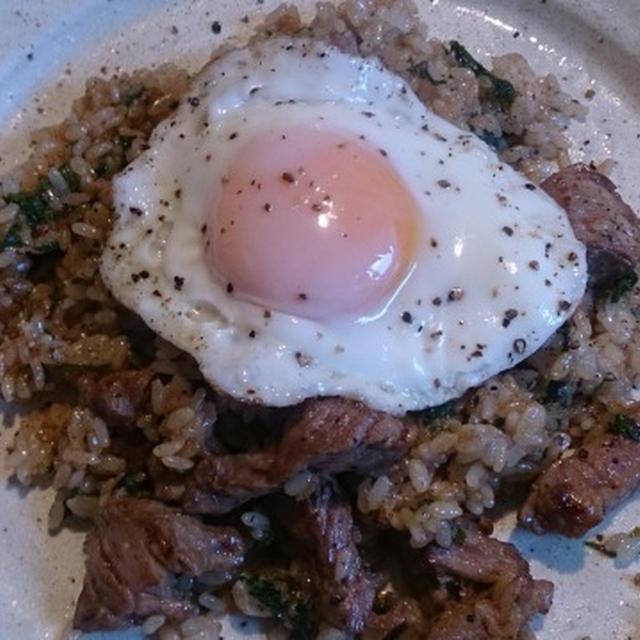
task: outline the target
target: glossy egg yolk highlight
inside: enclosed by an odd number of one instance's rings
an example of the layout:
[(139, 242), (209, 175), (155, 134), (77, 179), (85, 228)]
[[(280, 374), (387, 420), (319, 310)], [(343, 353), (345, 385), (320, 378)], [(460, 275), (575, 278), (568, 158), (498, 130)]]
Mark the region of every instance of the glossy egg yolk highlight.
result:
[(343, 134), (301, 127), (258, 134), (240, 146), (221, 182), (221, 190), (208, 219), (205, 235), (206, 259), (213, 276), (234, 296), (268, 309), (313, 319), (350, 316), (358, 318), (375, 314), (384, 308), (411, 269), (420, 232), (420, 216), (414, 198), (382, 149), (372, 148), (363, 140)]

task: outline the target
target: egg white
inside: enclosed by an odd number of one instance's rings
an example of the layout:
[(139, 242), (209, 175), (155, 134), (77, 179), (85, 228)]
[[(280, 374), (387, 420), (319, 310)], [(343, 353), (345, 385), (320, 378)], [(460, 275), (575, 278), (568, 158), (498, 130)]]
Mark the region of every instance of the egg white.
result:
[[(309, 396), (336, 394), (359, 398), (371, 406), (397, 414), (442, 403), (527, 357), (570, 315), (585, 290), (586, 266), (584, 247), (575, 238), (564, 211), (546, 195), (501, 161), (486, 144), (428, 111), (402, 79), (384, 69), (377, 59), (352, 58), (329, 45), (304, 39), (279, 38), (225, 54), (201, 71), (176, 114), (157, 128), (146, 151), (114, 180), (115, 225), (102, 259), (101, 273), (116, 298), (137, 312), (156, 333), (192, 354), (212, 385), (240, 399), (278, 406), (296, 403)], [(237, 145), (254, 134), (297, 124), (362, 136), (375, 148), (382, 149), (421, 207), (424, 218), (415, 263), (397, 294), (358, 320), (336, 318), (321, 323), (240, 301), (210, 276), (204, 258), (203, 228)]]

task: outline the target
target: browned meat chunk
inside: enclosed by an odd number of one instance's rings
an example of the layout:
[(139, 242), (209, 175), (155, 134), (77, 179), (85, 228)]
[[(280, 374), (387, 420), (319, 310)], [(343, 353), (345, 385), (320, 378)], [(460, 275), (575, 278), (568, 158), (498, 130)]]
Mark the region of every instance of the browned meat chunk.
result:
[(273, 491), (301, 470), (337, 472), (352, 471), (365, 472), (384, 469), (401, 459), (411, 445), (412, 433), (401, 421), (386, 414), (372, 410), (359, 402), (342, 398), (326, 398), (305, 401), (286, 427), (283, 438), (273, 451), (231, 456), (208, 456), (199, 463), (187, 482), (183, 503), (188, 512), (222, 514), (250, 499)]
[(292, 420), (281, 441), (271, 477), (281, 481), (304, 469), (340, 472), (351, 470), (362, 473), (385, 468), (397, 462), (410, 446), (410, 433), (401, 421), (387, 414), (369, 409), (363, 403), (343, 398), (326, 398), (306, 401)]
[(89, 375), (82, 376), (78, 381), (79, 399), (80, 404), (89, 407), (110, 424), (115, 425), (130, 425), (134, 423), (139, 414), (140, 409), (148, 398), (149, 386), (154, 375), (153, 371), (146, 369), (112, 372), (99, 378)]
[(534, 580), (530, 573), (528, 564), (519, 554), (513, 545), (499, 541), (476, 532), (468, 532), (463, 543), (447, 549), (434, 546), (430, 548), (427, 558), (429, 564), (441, 575), (454, 577), (476, 585), (486, 585), (485, 589), (477, 591), (470, 590), (461, 600), (450, 603), (433, 622), (428, 635), (428, 640), (516, 640), (532, 616), (537, 613), (547, 613), (551, 605), (553, 593), (553, 584), (544, 580)]
[(627, 275), (640, 261), (640, 222), (635, 214), (619, 195), (614, 184), (606, 177), (581, 164), (576, 164), (555, 173), (542, 183), (541, 187), (561, 205), (567, 212), (576, 237), (587, 245), (587, 254), (590, 280), (591, 286), (602, 287), (610, 287), (621, 277)]
[(331, 625), (353, 634), (362, 631), (373, 604), (375, 587), (371, 579), (364, 570), (354, 537), (356, 532), (350, 505), (336, 483), (327, 480), (308, 500), (300, 502), (283, 496), (276, 496), (268, 503), (285, 528), (289, 529), (295, 539), (312, 557), (312, 580), (320, 617)]
[(640, 486), (640, 443), (619, 435), (605, 434), (597, 439), (577, 449), (572, 456), (556, 461), (535, 481), (528, 497), (520, 510), (519, 521), (537, 533), (552, 531), (571, 537), (579, 537), (601, 521), (607, 510)]
[(197, 576), (207, 571), (234, 572), (244, 560), (245, 544), (234, 528), (206, 526), (196, 519), (179, 513), (155, 501), (131, 498), (120, 498), (109, 501), (100, 511), (85, 543), (86, 573), (83, 588), (77, 603), (74, 619), (74, 628), (89, 631), (129, 626), (153, 614), (160, 613), (174, 620), (185, 619), (196, 612), (192, 603), (174, 587), (175, 575), (183, 573)]
[(270, 493), (278, 489), (278, 485), (269, 479), (269, 474), (274, 462), (274, 453), (269, 451), (257, 451), (259, 452), (230, 455), (209, 455), (200, 462), (188, 482), (183, 501), (186, 511), (193, 513), (224, 514), (247, 501)]

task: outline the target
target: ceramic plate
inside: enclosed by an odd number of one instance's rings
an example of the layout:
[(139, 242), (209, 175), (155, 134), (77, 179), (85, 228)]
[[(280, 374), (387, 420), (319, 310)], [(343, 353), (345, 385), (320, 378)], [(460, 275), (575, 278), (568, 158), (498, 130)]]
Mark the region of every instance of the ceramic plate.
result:
[[(91, 75), (108, 77), (115, 72), (172, 61), (193, 71), (201, 67), (214, 47), (229, 38), (243, 39), (264, 13), (274, 8), (281, 0), (137, 0), (34, 0), (26, 2), (0, 0), (0, 22), (3, 34), (0, 45), (0, 174), (25, 157), (29, 130), (61, 120), (68, 111), (72, 99), (82, 93), (84, 81)], [(604, 3), (594, 0), (530, 0), (522, 3), (503, 0), (422, 0), (421, 9), (433, 36), (463, 41), (482, 61), (491, 53), (522, 52), (537, 70), (554, 72), (568, 89), (590, 107), (588, 122), (573, 126), (574, 160), (618, 160), (612, 175), (626, 199), (637, 211), (640, 207), (640, 182), (635, 175), (640, 165), (640, 41), (636, 35), (640, 19), (640, 3), (633, 0)], [(66, 636), (82, 577), (82, 532), (65, 531), (52, 538), (46, 532), (46, 515), (53, 496), (38, 487), (27, 493), (11, 483), (5, 470), (0, 524), (0, 638), (57, 640)], [(532, 623), (539, 640), (623, 640), (640, 638), (639, 592), (632, 580), (640, 565), (617, 569), (610, 560), (585, 547), (582, 540), (569, 541), (553, 536), (538, 537), (513, 529), (514, 516), (506, 516), (498, 525), (499, 536), (514, 542), (529, 561), (536, 576), (550, 578), (557, 584), (554, 605), (548, 616)], [(622, 531), (640, 523), (640, 499), (632, 499), (615, 511), (597, 531)], [(137, 637), (136, 632), (91, 635), (111, 640)], [(12, 435), (7, 427), (0, 434), (0, 444), (6, 447)], [(217, 35), (210, 26), (217, 20), (223, 28)], [(595, 92), (592, 100), (583, 99), (587, 89)], [(225, 637), (236, 632), (225, 624)], [(297, 2), (298, 6), (309, 7), (310, 2)]]

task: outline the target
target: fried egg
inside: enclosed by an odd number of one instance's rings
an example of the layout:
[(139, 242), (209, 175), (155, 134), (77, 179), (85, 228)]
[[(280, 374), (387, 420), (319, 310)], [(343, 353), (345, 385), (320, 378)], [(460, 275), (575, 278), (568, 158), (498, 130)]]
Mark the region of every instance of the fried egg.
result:
[(115, 222), (100, 265), (103, 277), (116, 298), (139, 314), (153, 330), (194, 357), (211, 386), (237, 398), (276, 406), (289, 405), (315, 395), (341, 395), (361, 399), (372, 407), (396, 414), (442, 403), (527, 357), (570, 315), (583, 294), (586, 281), (585, 249), (576, 239), (565, 214), (553, 200), (504, 163), (482, 141), (430, 112), (401, 78), (384, 68), (379, 60), (352, 57), (327, 44), (304, 39), (276, 38), (223, 54), (198, 74), (178, 111), (154, 131), (147, 150), (114, 179)]

